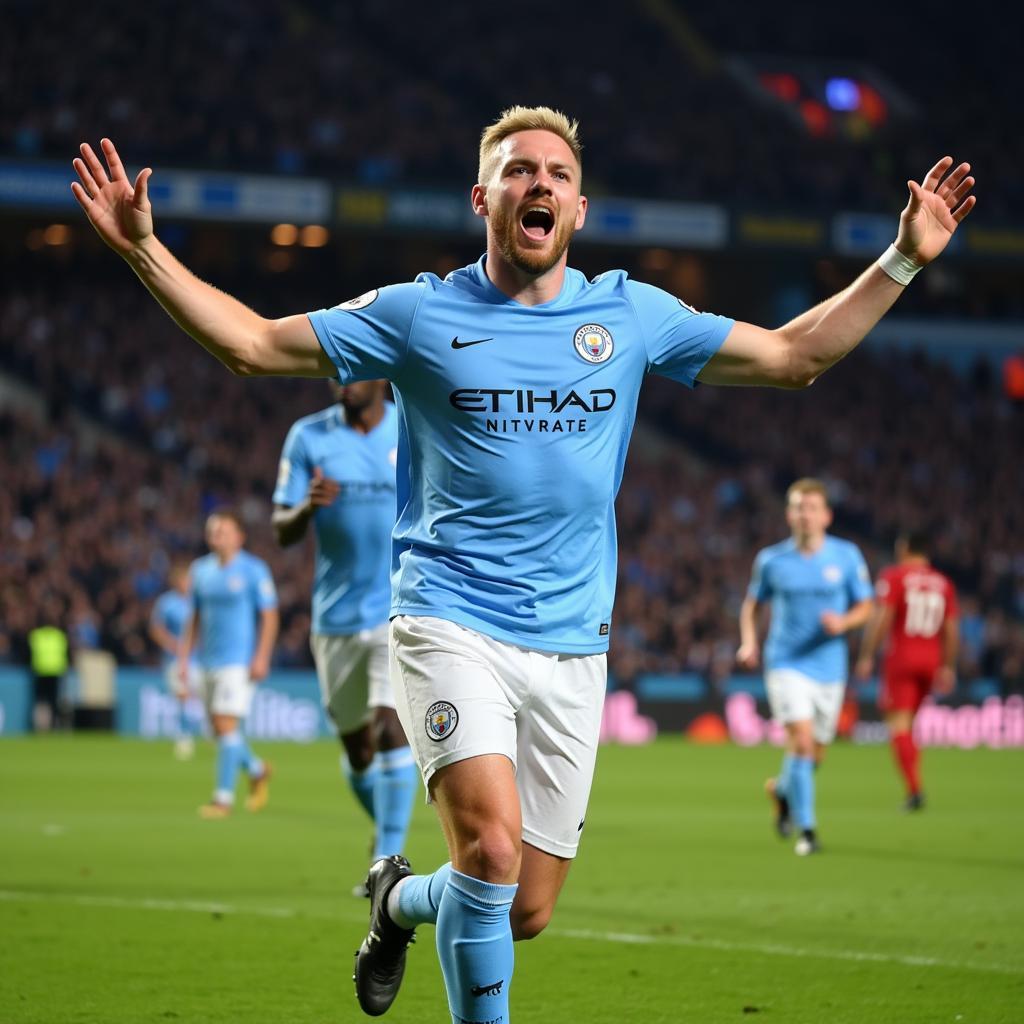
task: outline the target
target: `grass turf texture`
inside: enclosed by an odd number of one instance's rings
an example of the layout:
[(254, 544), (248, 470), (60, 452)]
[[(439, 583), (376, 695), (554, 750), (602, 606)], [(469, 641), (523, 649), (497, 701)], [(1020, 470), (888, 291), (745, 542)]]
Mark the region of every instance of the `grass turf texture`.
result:
[[(1023, 755), (1019, 752), (928, 751), (924, 763), (930, 807), (916, 817), (899, 814), (900, 792), (885, 748), (836, 747), (818, 780), (823, 855), (801, 860), (772, 831), (760, 783), (779, 763), (773, 749), (698, 748), (670, 738), (643, 749), (603, 748), (582, 847), (550, 929), (533, 943), (518, 944), (512, 1005), (515, 1024), (547, 1022), (879, 1022), (1017, 1022), (1024, 1019)], [(366, 903), (347, 894), (364, 871), (369, 827), (339, 780), (334, 746), (259, 745), (277, 768), (270, 806), (258, 816), (240, 811), (227, 821), (200, 821), (194, 809), (207, 797), (212, 777), (213, 747), (205, 743), (193, 763), (175, 763), (168, 744), (85, 736), (14, 739), (0, 743), (0, 1018), (4, 1022), (331, 1022), (363, 1020), (351, 990), (352, 955), (366, 927)], [(395, 1024), (448, 1024), (431, 928), (421, 928), (400, 996), (387, 1018)], [(408, 851), (414, 866), (431, 870), (444, 855), (431, 810), (417, 805)]]

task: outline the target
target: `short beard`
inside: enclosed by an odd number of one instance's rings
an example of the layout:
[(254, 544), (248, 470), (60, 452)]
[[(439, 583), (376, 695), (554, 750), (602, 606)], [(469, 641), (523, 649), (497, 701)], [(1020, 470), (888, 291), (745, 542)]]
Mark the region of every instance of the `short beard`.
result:
[(537, 277), (541, 276), (550, 270), (559, 262), (566, 251), (575, 231), (575, 225), (571, 221), (555, 228), (555, 235), (552, 247), (547, 251), (520, 250), (516, 247), (515, 235), (519, 225), (518, 218), (508, 218), (502, 210), (490, 215), (492, 230), (499, 250), (505, 261), (523, 273)]

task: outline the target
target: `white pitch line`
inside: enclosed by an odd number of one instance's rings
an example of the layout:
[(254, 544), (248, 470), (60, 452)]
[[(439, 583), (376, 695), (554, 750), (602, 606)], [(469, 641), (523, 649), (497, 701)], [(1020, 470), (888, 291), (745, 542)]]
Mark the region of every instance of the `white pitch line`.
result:
[[(664, 945), (698, 949), (708, 949), (729, 953), (749, 953), (773, 956), (890, 964), (904, 966), (968, 970), (1024, 976), (1024, 966), (996, 963), (961, 962), (930, 957), (894, 955), (875, 952), (835, 949), (810, 949), (771, 943), (735, 943), (711, 938), (573, 929), (551, 928), (544, 933), (553, 937), (627, 945)], [(327, 913), (283, 907), (261, 906), (239, 906), (220, 902), (59, 894), (38, 892), (0, 890), (0, 902), (51, 902), (90, 907), (249, 916), (279, 919), (301, 918), (327, 920), (365, 921), (365, 915), (354, 916), (342, 913)]]
[(937, 967), (947, 969), (963, 969), (1017, 975), (1024, 974), (1024, 966), (995, 963), (959, 962), (930, 957), (894, 955), (875, 952), (835, 949), (810, 949), (779, 944), (755, 943), (734, 943), (721, 940), (673, 935), (646, 935), (631, 933), (606, 932), (575, 929), (551, 929), (549, 934), (575, 939), (638, 945), (669, 945), (699, 949), (711, 949), (724, 952), (749, 953), (797, 958), (813, 958), (845, 961), (887, 963), (918, 967)]

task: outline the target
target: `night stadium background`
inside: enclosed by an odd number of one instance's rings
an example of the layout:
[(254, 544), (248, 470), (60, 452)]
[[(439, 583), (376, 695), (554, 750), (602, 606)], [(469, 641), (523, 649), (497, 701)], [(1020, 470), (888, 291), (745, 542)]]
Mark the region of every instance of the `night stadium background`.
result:
[[(846, 285), (893, 240), (907, 185), (945, 153), (972, 163), (979, 206), (939, 262), (925, 270), (860, 348), (805, 392), (699, 388), (648, 378), (617, 508), (620, 556), (609, 698), (595, 800), (606, 816), (583, 850), (578, 892), (595, 894), (558, 912), (563, 931), (541, 939), (517, 967), (517, 1020), (729, 1020), (760, 1011), (773, 1020), (1019, 1020), (1024, 997), (1021, 801), (1024, 739), (1024, 206), (1020, 39), (989, 12), (957, 21), (876, 3), (836, 9), (643, 1), (627, 12), (569, 1), (546, 7), (328, 3), (85, 5), (8, 1), (0, 5), (0, 816), (0, 954), (0, 1021), (204, 1019), (357, 1019), (345, 972), (362, 910), (343, 901), (365, 862), (365, 829), (339, 792), (308, 650), (311, 544), (281, 552), (270, 530), (270, 494), (288, 425), (330, 402), (322, 382), (236, 379), (180, 332), (90, 228), (67, 189), (79, 143), (111, 136), (131, 170), (150, 164), (157, 233), (194, 272), (273, 317), (328, 306), (426, 270), (442, 275), (479, 257), (484, 237), (468, 206), (480, 128), (511, 104), (547, 103), (580, 119), (590, 215), (569, 262), (589, 275), (617, 266), (704, 309), (774, 327)], [(803, 878), (771, 836), (758, 784), (776, 762), (760, 678), (736, 671), (737, 615), (756, 550), (785, 536), (784, 489), (805, 474), (829, 484), (839, 535), (858, 542), (876, 573), (901, 528), (926, 529), (962, 600), (957, 693), (926, 711), (921, 726), (937, 804), (915, 834), (905, 830), (872, 685), (851, 690), (840, 746), (823, 787), (822, 816), (835, 822), (823, 873)], [(291, 778), (261, 821), (215, 837), (192, 821), (209, 765), (175, 765), (168, 753), (174, 714), (145, 625), (172, 562), (202, 554), (204, 515), (225, 501), (242, 510), (251, 549), (271, 564), (281, 599), (282, 632), (249, 728)], [(66, 631), (73, 651), (57, 734), (32, 736), (28, 633), (44, 623)], [(602, 919), (593, 907), (618, 891), (608, 863), (648, 853), (658, 830), (631, 848), (622, 832), (651, 821), (673, 819), (664, 836), (674, 868), (646, 889), (641, 915)], [(206, 939), (189, 930), (195, 921), (234, 915), (232, 940), (256, 975), (225, 969), (196, 988)], [(222, 865), (256, 847), (273, 851), (252, 875), (293, 915), (256, 912)], [(436, 982), (417, 963), (417, 986), (393, 1012), (394, 1020), (445, 1020)], [(582, 934), (642, 933), (646, 961), (628, 944), (578, 947)], [(439, 843), (426, 808), (412, 842), (434, 859)], [(892, 876), (875, 917), (864, 901)], [(144, 901), (166, 903), (154, 934)], [(633, 785), (643, 791), (648, 816), (636, 822)], [(807, 902), (826, 909), (810, 920), (795, 911)], [(310, 863), (291, 875), (297, 844)], [(726, 983), (735, 968), (752, 995)]]

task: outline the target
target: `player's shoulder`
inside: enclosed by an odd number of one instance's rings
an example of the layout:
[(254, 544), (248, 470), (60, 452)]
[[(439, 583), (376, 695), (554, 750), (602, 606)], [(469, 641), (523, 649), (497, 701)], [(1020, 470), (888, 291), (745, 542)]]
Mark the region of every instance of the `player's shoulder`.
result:
[(266, 561), (250, 551), (243, 549), (239, 554), (242, 564), (248, 569), (255, 572), (269, 572), (269, 566)]
[(838, 555), (853, 561), (863, 561), (863, 554), (857, 544), (851, 540), (826, 533), (824, 549), (829, 555)]
[(201, 572), (208, 569), (216, 564), (216, 556), (211, 552), (194, 559), (189, 570), (192, 575), (198, 572)]
[(290, 427), (285, 442), (285, 457), (292, 459), (300, 458), (306, 451), (310, 443), (315, 443), (315, 439), (328, 435), (339, 422), (336, 406), (332, 406), (299, 418)]
[(349, 316), (367, 322), (379, 324), (404, 324), (412, 319), (420, 301), (431, 286), (431, 279), (437, 280), (434, 275), (421, 274), (414, 281), (391, 284), (375, 288), (333, 306), (310, 314), (314, 322), (323, 321), (341, 323)]
[(291, 433), (295, 436), (312, 433), (322, 433), (330, 429), (338, 421), (337, 406), (332, 405), (319, 411), (301, 417), (294, 422), (291, 428)]
[(754, 560), (759, 564), (763, 566), (794, 553), (796, 549), (792, 538), (787, 538), (762, 548), (757, 553)]

